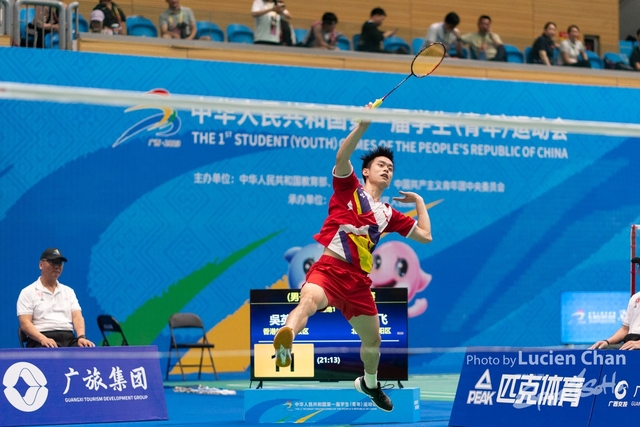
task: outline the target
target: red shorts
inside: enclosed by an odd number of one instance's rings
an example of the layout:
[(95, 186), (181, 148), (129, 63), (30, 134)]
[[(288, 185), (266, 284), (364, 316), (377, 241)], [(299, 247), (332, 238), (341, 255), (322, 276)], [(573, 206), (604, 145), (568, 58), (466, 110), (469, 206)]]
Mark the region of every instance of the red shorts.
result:
[(306, 282), (312, 283), (322, 287), (330, 305), (339, 309), (348, 321), (355, 316), (363, 315), (376, 316), (378, 312), (370, 288), (372, 282), (368, 275), (359, 268), (349, 263), (327, 255), (322, 255), (319, 260), (312, 265), (306, 276)]

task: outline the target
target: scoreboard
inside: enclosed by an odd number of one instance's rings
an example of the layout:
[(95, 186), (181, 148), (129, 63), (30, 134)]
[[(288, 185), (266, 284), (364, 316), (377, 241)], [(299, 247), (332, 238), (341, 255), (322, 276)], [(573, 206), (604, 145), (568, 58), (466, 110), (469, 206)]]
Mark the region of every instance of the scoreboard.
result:
[[(296, 307), (299, 300), (300, 289), (263, 289), (250, 291), (250, 314), (251, 380), (293, 380), (340, 381), (353, 380), (363, 374), (363, 364), (360, 358), (360, 341), (358, 336), (339, 310), (331, 307), (310, 317), (305, 329), (296, 336), (292, 350), (292, 365), (286, 368), (280, 368), (275, 365), (273, 338), (280, 327), (284, 325), (288, 314)], [(408, 356), (407, 351), (408, 341), (407, 288), (376, 288), (372, 292), (377, 306), (382, 340), (380, 361), (378, 375), (379, 380), (408, 380)]]

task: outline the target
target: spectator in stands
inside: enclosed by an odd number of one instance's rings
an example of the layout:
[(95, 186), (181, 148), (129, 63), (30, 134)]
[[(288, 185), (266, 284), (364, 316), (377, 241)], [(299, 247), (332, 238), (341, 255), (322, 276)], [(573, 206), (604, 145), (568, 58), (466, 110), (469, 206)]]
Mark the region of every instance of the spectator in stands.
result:
[(20, 45), (23, 47), (31, 47), (44, 48), (44, 39), (46, 34), (51, 34), (51, 36), (59, 31), (58, 9), (56, 7), (44, 6), (35, 6), (35, 13), (32, 22), (28, 23), (26, 27), (26, 37), (20, 40)]
[(632, 52), (630, 56), (629, 63), (630, 67), (634, 70), (636, 71), (640, 71), (640, 29), (638, 29), (636, 35), (636, 37), (638, 41), (638, 45), (636, 45)]
[(462, 41), (469, 46), (473, 54), (472, 58), (479, 60), (500, 61), (506, 61), (506, 52), (502, 42), (499, 36), (491, 31), (491, 18), (485, 14), (479, 17), (477, 25), (479, 31), (462, 35)]
[(305, 47), (310, 47), (324, 49), (336, 49), (337, 40), (340, 35), (336, 30), (336, 28), (338, 21), (337, 16), (333, 13), (327, 12), (322, 16), (322, 20), (316, 22), (311, 26), (310, 30), (302, 44)]
[(462, 46), (460, 36), (460, 32), (457, 26), (460, 22), (459, 16), (454, 12), (450, 12), (445, 17), (443, 22), (438, 22), (431, 24), (426, 34), (422, 48), (425, 48), (432, 43), (439, 42), (444, 44), (446, 48), (446, 56), (451, 56), (450, 53), (454, 48), (457, 57), (464, 57), (462, 51)]
[(21, 331), (27, 336), (26, 347), (94, 347), (94, 343), (87, 339), (85, 335), (85, 323), (79, 303), (75, 293), (72, 288), (62, 284), (58, 281), (67, 260), (57, 248), (48, 248), (42, 253), (39, 263), (41, 274), (39, 278), (21, 291), (17, 303), (17, 312)]
[[(368, 52), (384, 53), (383, 45), (383, 41), (387, 38), (392, 36), (396, 33), (398, 29), (388, 30), (384, 32), (378, 29), (383, 23), (386, 17), (386, 13), (382, 8), (376, 7), (371, 11), (369, 20), (364, 23), (362, 29), (358, 46), (358, 50)], [(410, 53), (406, 52), (398, 51), (395, 53)]]
[(159, 20), (160, 32), (160, 37), (164, 38), (193, 40), (197, 35), (196, 19), (191, 9), (180, 5), (180, 0), (166, 0), (169, 6), (160, 16)]
[(90, 17), (90, 32), (95, 33), (104, 33), (104, 27), (103, 23), (105, 18), (104, 13), (100, 10), (92, 10)]
[(556, 24), (552, 22), (547, 22), (545, 25), (543, 34), (535, 40), (531, 52), (531, 62), (551, 66), (552, 64), (556, 47), (553, 38), (556, 34)]
[(592, 68), (588, 58), (584, 44), (579, 39), (580, 31), (577, 25), (570, 25), (567, 31), (568, 35), (568, 39), (562, 41), (560, 47), (560, 52), (559, 61), (561, 65)]
[(281, 45), (291, 45), (291, 27), (288, 22), (291, 16), (284, 3), (278, 0), (274, 1), (264, 0), (254, 0), (251, 11), (252, 15), (255, 19), (254, 34), (254, 44)]
[[(102, 11), (104, 15), (103, 26), (106, 29), (110, 29), (112, 34), (119, 34), (123, 35), (126, 34), (126, 30), (125, 26), (126, 22), (126, 16), (120, 7), (116, 3), (109, 0), (100, 0), (100, 2), (95, 6), (93, 10), (98, 10)], [(109, 33), (107, 30), (105, 33)]]

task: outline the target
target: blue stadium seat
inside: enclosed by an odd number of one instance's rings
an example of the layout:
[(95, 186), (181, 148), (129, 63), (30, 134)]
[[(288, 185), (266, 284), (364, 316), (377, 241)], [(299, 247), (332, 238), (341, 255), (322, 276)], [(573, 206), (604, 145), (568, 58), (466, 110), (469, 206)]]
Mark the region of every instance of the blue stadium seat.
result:
[(131, 16), (126, 18), (127, 34), (132, 36), (151, 37), (158, 37), (158, 31), (154, 23), (149, 19), (142, 16)]
[(411, 48), (405, 40), (400, 37), (396, 36), (392, 36), (385, 39), (383, 43), (383, 47), (385, 51), (390, 52), (394, 52), (400, 48), (406, 48), (407, 52), (411, 52)]
[(347, 37), (343, 35), (340, 35), (337, 41), (337, 46), (340, 50), (344, 50), (348, 51), (351, 50), (351, 43)]
[(59, 37), (58, 33), (53, 33), (53, 37), (51, 33), (46, 33), (44, 39), (44, 48), (47, 49), (59, 49)]
[(353, 46), (353, 50), (355, 51), (359, 51), (360, 50), (359, 48), (360, 34), (354, 34), (352, 37)]
[(420, 51), (424, 43), (424, 38), (417, 37), (412, 40), (412, 43), (413, 53), (416, 54)]
[[(83, 14), (79, 14), (78, 17), (78, 32), (89, 32), (89, 24), (87, 20), (81, 15)], [(72, 18), (72, 27), (75, 32), (75, 27), (76, 15), (77, 14), (73, 13)]]
[(304, 41), (309, 31), (310, 30), (299, 28), (295, 28), (294, 31), (296, 38), (296, 44), (299, 45)]
[(524, 55), (517, 47), (512, 45), (504, 44), (505, 52), (506, 52), (507, 62), (516, 63), (524, 63), (525, 61)]
[(624, 40), (620, 40), (619, 43), (619, 53), (625, 55), (627, 58), (630, 57), (631, 53), (633, 50), (633, 48), (638, 44), (635, 42)]
[[(463, 46), (462, 51), (462, 58), (469, 59), (477, 59), (471, 55), (470, 57), (470, 50)], [(449, 55), (449, 56), (453, 57), (458, 55), (457, 51), (455, 47), (456, 46), (452, 47), (449, 47), (447, 51)]]
[(620, 54), (612, 52), (608, 52), (604, 53), (603, 58), (607, 62), (608, 61), (614, 64), (621, 62), (628, 64), (628, 60), (627, 60)]
[(525, 63), (531, 64), (532, 63), (531, 54), (532, 48), (531, 46), (527, 46), (524, 50), (524, 55)]
[(245, 25), (239, 24), (229, 24), (227, 27), (227, 38), (228, 42), (235, 43), (243, 43), (252, 44), (254, 41), (254, 34), (252, 29)]
[(604, 67), (604, 63), (603, 59), (598, 56), (595, 52), (588, 50), (586, 52), (592, 68), (597, 69), (603, 69)]
[(28, 8), (21, 8), (19, 16), (20, 16), (20, 30), (21, 38), (26, 37), (26, 25), (30, 22), (32, 22), (35, 16), (35, 9), (32, 7)]
[(206, 21), (197, 21), (196, 24), (197, 30), (196, 39), (208, 36), (212, 41), (223, 42), (225, 41), (224, 32), (220, 29), (218, 25), (212, 22)]

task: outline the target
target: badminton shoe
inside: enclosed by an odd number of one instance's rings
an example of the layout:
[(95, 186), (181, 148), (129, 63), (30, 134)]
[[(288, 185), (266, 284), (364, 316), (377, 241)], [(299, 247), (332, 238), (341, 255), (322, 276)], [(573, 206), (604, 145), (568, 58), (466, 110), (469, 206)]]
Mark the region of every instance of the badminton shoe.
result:
[(273, 346), (274, 344), (275, 353), (276, 365), (280, 367), (287, 367), (291, 365), (291, 356), (292, 344), (294, 336), (293, 330), (289, 327), (282, 327), (277, 333), (274, 339)]
[(368, 396), (377, 407), (386, 412), (389, 412), (393, 410), (393, 404), (389, 398), (382, 390), (378, 381), (377, 388), (371, 389), (367, 387), (363, 376), (356, 378), (354, 383), (355, 389), (359, 392), (364, 394)]

